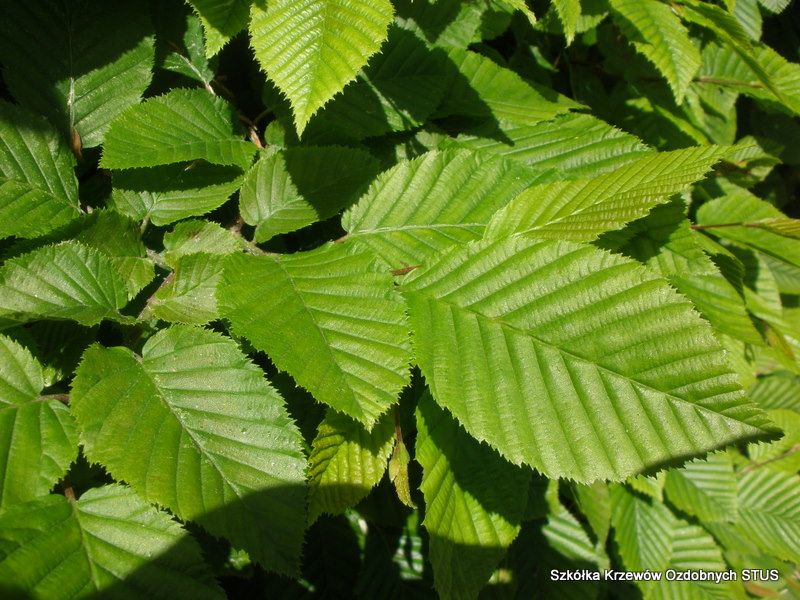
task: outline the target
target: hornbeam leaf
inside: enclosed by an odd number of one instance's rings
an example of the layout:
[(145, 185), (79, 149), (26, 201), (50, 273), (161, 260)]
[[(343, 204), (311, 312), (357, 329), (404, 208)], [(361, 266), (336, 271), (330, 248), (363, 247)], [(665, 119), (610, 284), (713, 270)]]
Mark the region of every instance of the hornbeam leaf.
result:
[(56, 132), (45, 120), (4, 101), (0, 101), (0, 238), (11, 236), (34, 237), (45, 234), (69, 221), (80, 214), (77, 183), (73, 170), (74, 160), (65, 144), (60, 141)]
[(378, 161), (365, 151), (342, 147), (299, 147), (262, 157), (246, 175), (239, 197), (241, 215), (245, 222), (256, 226), (255, 241), (264, 242), (279, 234), (294, 231), (312, 223), (329, 218), (353, 201), (379, 170)]
[[(726, 190), (725, 196), (703, 204), (698, 210), (696, 218), (698, 224), (706, 228), (704, 232), (741, 244), (763, 253), (781, 262), (800, 267), (800, 240), (785, 236), (757, 227), (745, 227), (743, 223), (766, 219), (786, 219), (785, 215), (772, 205), (758, 198), (746, 190), (730, 186), (734, 189)], [(711, 225), (726, 225), (731, 223), (740, 224), (742, 226), (709, 227)]]
[(621, 228), (626, 223), (644, 216), (657, 204), (665, 202), (673, 195), (687, 188), (706, 173), (711, 166), (730, 151), (726, 147), (701, 146), (651, 155), (626, 164), (613, 171), (592, 178), (557, 182), (531, 187), (498, 211), (489, 224), (485, 236), (489, 238), (498, 238), (514, 234), (543, 238), (591, 241), (601, 233)]
[(225, 597), (203, 560), (199, 544), (167, 514), (146, 503), (130, 488), (117, 484), (88, 490), (76, 503), (60, 495), (49, 495), (15, 507), (0, 517), (0, 589), (15, 594), (13, 598), (46, 598), (50, 600), (97, 597), (127, 598), (133, 600), (183, 598), (203, 600), (221, 600)]
[(146, 500), (168, 507), (181, 518), (197, 521), (215, 535), (227, 537), (234, 546), (247, 550), (264, 568), (285, 573), (296, 572), (305, 520), (303, 461), (300, 434), (288, 416), (278, 393), (264, 380), (262, 371), (250, 362), (229, 338), (201, 328), (180, 325), (161, 331), (147, 341), (140, 358), (124, 347), (104, 348), (94, 344), (85, 352), (73, 382), (71, 408), (76, 418), (87, 459), (102, 463), (115, 478), (125, 480)]
[(175, 89), (164, 95), (149, 99), (143, 103), (129, 108), (113, 122), (106, 136), (101, 163), (104, 168), (119, 169), (156, 166), (198, 159), (221, 165), (234, 165), (244, 169), (249, 165), (257, 147), (239, 134), (233, 109), (225, 100), (199, 89)]
[(42, 367), (26, 349), (7, 337), (0, 335), (0, 514), (12, 504), (26, 502), (47, 493), (64, 474), (72, 461), (77, 457), (78, 441), (74, 422), (68, 408), (57, 399), (38, 396), (44, 386)]
[(415, 457), (424, 470), (421, 486), (426, 505), (424, 525), (430, 536), (429, 558), (433, 567), (434, 585), (441, 599), (475, 599), (518, 532), (526, 504), (530, 472), (526, 469), (512, 465), (487, 446), (470, 437), (453, 418), (435, 404), (427, 393), (419, 402), (416, 413), (418, 432)]
[(219, 224), (199, 219), (184, 221), (176, 225), (172, 231), (165, 234), (163, 241), (165, 252), (165, 260), (169, 263), (175, 257), (201, 252), (222, 255), (234, 253), (242, 249), (242, 239), (236, 236), (229, 230), (222, 228)]
[[(615, 541), (625, 568), (630, 571), (646, 571), (663, 572), (670, 568), (676, 571), (727, 571), (728, 567), (722, 557), (721, 550), (710, 535), (697, 525), (693, 525), (675, 516), (664, 504), (646, 501), (620, 485), (616, 485), (612, 490), (614, 509), (612, 520)], [(636, 582), (646, 598), (708, 600), (723, 600), (746, 597), (737, 581), (690, 581), (679, 580), (669, 581), (663, 578), (658, 581), (642, 581)]]
[(738, 489), (739, 512), (740, 518), (738, 527), (765, 552), (776, 557), (796, 563), (800, 562), (800, 496), (797, 492), (800, 487), (800, 478), (797, 474), (781, 472), (763, 468), (758, 468), (740, 474)]
[(493, 133), (491, 124), (481, 125), (445, 143), (445, 149), (450, 144), (500, 155), (533, 166), (538, 170), (551, 170), (554, 175), (545, 181), (555, 180), (585, 178), (613, 170), (624, 164), (654, 152), (636, 138), (588, 114), (569, 113), (534, 125), (504, 125), (502, 129), (503, 137), (499, 140)]
[(187, 217), (202, 215), (222, 205), (241, 186), (243, 179), (243, 170), (235, 166), (224, 166), (198, 162), (187, 164), (182, 163), (146, 168), (118, 170), (113, 173), (113, 208), (138, 220), (148, 219), (156, 225), (166, 225)]
[(719, 521), (737, 521), (736, 478), (730, 456), (724, 452), (709, 454), (706, 460), (694, 460), (679, 469), (671, 469), (667, 473), (664, 489), (671, 503), (688, 514), (693, 515), (706, 522)]
[(183, 255), (170, 259), (175, 268), (168, 281), (153, 296), (150, 302), (154, 316), (169, 322), (194, 324), (201, 325), (218, 318), (216, 299), (216, 289), (222, 275), (224, 259), (223, 255), (199, 252)]
[(692, 42), (687, 31), (676, 14), (670, 6), (657, 0), (611, 0), (610, 4), (614, 21), (628, 40), (632, 42), (635, 48), (649, 60), (667, 80), (678, 104), (682, 102), (690, 83), (701, 65), (700, 51)]
[(138, 102), (151, 81), (154, 56), (154, 42), (147, 7), (133, 0), (120, 0), (110, 3), (99, 0), (72, 0), (68, 3), (52, 0), (44, 0), (36, 3), (10, 3), (4, 6), (3, 18), (0, 22), (0, 61), (5, 65), (4, 78), (10, 90), (19, 102), (44, 115), (61, 131), (64, 139), (78, 140), (75, 151), (80, 152), (80, 146), (91, 147), (100, 145), (112, 120), (128, 107)]
[(257, 2), (252, 7), (250, 29), (251, 41), (255, 56), (269, 77), (288, 98), (292, 106), (297, 132), (301, 135), (309, 119), (350, 81), (354, 79), (369, 57), (376, 53), (388, 35), (388, 28), (393, 16), (393, 9), (389, 0), (272, 0), (265, 7)]
[(325, 418), (318, 427), (309, 459), (309, 522), (313, 523), (321, 513), (339, 514), (352, 507), (369, 494), (372, 488), (378, 484), (386, 470), (387, 462), (395, 441), (394, 414), (389, 410), (369, 432), (359, 423), (328, 408)]
[(450, 76), (449, 87), (445, 92), (443, 101), (437, 112), (437, 116), (460, 115), (489, 118), (520, 125), (532, 125), (581, 106), (576, 102), (551, 90), (532, 86), (512, 70), (499, 66), (489, 58), (478, 53), (451, 47), (448, 51), (448, 57), (458, 70)]
[(287, 372), (318, 400), (370, 427), (397, 399), (400, 390), (407, 384), (410, 351), (404, 307), (400, 297), (393, 291), (392, 276), (387, 270), (379, 270), (373, 258), (365, 254), (352, 254), (342, 245), (329, 245), (318, 250), (284, 257), (235, 255), (229, 257), (217, 295), (221, 314), (230, 321), (235, 332), (248, 338), (256, 348), (267, 352), (278, 368)]
[(512, 462), (529, 464), (550, 477), (570, 477), (582, 482), (603, 479), (620, 480), (648, 468), (706, 452), (743, 439), (776, 434), (763, 412), (747, 401), (709, 325), (668, 284), (633, 261), (614, 256), (592, 246), (553, 241), (532, 241), (516, 237), (494, 242), (482, 242), (451, 250), (435, 266), (414, 270), (400, 286), (409, 305), (416, 359), (437, 402), (449, 409), (474, 437), (488, 442)]
[(203, 25), (206, 43), (206, 56), (211, 57), (218, 53), (225, 44), (234, 36), (247, 26), (252, 0), (189, 0), (189, 3), (199, 16)]
[(570, 45), (575, 36), (577, 29), (578, 21), (581, 16), (581, 9), (580, 0), (554, 0), (553, 5), (563, 26), (568, 46)]
[(128, 297), (125, 284), (118, 272), (117, 268), (106, 254), (73, 241), (68, 241), (61, 244), (43, 247), (8, 261), (0, 269), (0, 316), (8, 316), (17, 319), (28, 320), (33, 316), (74, 320), (85, 325), (93, 325), (104, 319), (125, 320), (117, 311), (127, 303)]
[(342, 223), (354, 243), (379, 255), (391, 265), (398, 268), (414, 266), (452, 245), (480, 239), (491, 216), (524, 189), (536, 181), (541, 173), (511, 161), (466, 150), (451, 150), (443, 152), (431, 152), (413, 160), (400, 163), (377, 178), (355, 206), (344, 214)]

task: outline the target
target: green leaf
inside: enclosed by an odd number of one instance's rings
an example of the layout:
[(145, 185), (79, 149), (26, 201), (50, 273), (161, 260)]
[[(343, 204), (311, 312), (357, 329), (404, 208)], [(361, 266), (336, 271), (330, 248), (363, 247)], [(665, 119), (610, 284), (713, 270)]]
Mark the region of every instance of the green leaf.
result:
[(125, 284), (112, 261), (104, 253), (76, 242), (69, 241), (56, 245), (47, 246), (8, 261), (0, 269), (0, 315), (25, 320), (37, 317), (71, 319), (85, 325), (94, 325), (104, 319), (121, 320), (118, 310), (129, 301)]
[(39, 396), (44, 384), (42, 368), (29, 351), (8, 337), (0, 335), (0, 514), (13, 504), (25, 502), (47, 493), (66, 472), (71, 462), (77, 457), (78, 443), (74, 422), (68, 408), (56, 398)]
[(0, 214), (0, 238), (11, 236), (34, 237), (45, 234), (69, 221), (80, 214), (77, 183), (73, 170), (74, 160), (65, 144), (60, 141), (58, 135), (45, 120), (4, 101), (0, 101)]
[(194, 162), (138, 169), (128, 169), (114, 172), (112, 204), (115, 209), (138, 220), (150, 220), (156, 225), (165, 225), (187, 217), (202, 215), (222, 205), (242, 185), (243, 171), (240, 167), (215, 165), (201, 162)]
[(165, 257), (168, 263), (175, 257), (201, 252), (220, 255), (231, 254), (241, 250), (242, 240), (234, 235), (231, 231), (224, 229), (216, 223), (202, 220), (189, 220), (176, 224), (172, 231), (165, 234), (163, 241), (165, 252)]
[(665, 491), (671, 503), (684, 512), (705, 522), (737, 520), (737, 484), (731, 460), (728, 454), (724, 452), (710, 453), (705, 460), (694, 460), (679, 469), (671, 469), (666, 474)]
[(300, 136), (310, 118), (349, 82), (354, 79), (369, 57), (377, 52), (385, 40), (393, 15), (393, 9), (389, 0), (272, 0), (266, 7), (256, 2), (252, 8), (250, 28), (251, 42), (256, 58), (269, 77), (288, 98), (292, 106), (297, 131)]
[(687, 30), (671, 7), (657, 0), (609, 0), (614, 21), (628, 40), (655, 66), (668, 82), (678, 104), (682, 102), (689, 85), (701, 65), (700, 52), (690, 38)]
[(122, 169), (162, 165), (198, 159), (221, 165), (234, 165), (244, 169), (249, 165), (257, 147), (239, 134), (234, 111), (226, 101), (203, 90), (195, 89), (174, 89), (168, 93), (148, 100), (141, 104), (128, 109), (113, 122), (106, 136), (101, 163), (103, 168)]
[(796, 474), (781, 472), (763, 468), (757, 468), (741, 475), (739, 479), (738, 493), (740, 521), (738, 525), (742, 532), (765, 552), (776, 557), (796, 563), (800, 562), (800, 496), (797, 492), (800, 485), (800, 478)]
[(434, 403), (427, 393), (419, 402), (416, 413), (418, 433), (416, 445), (416, 458), (423, 470), (421, 488), (426, 504), (424, 525), (430, 537), (429, 559), (433, 567), (434, 585), (441, 599), (465, 599), (476, 598), (509, 545), (517, 535), (526, 503), (530, 472), (509, 463), (492, 450), (466, 434), (456, 421)]
[(110, 485), (87, 491), (77, 502), (71, 502), (61, 495), (49, 495), (17, 507), (0, 517), (0, 588), (18, 594), (13, 597), (60, 599), (99, 597), (114, 597), (145, 600), (173, 598), (177, 596), (202, 600), (220, 600), (225, 597), (205, 565), (199, 545), (167, 514), (143, 502), (131, 489), (120, 485)]
[(673, 195), (686, 189), (695, 181), (703, 177), (710, 167), (728, 152), (728, 148), (712, 146), (700, 146), (677, 151), (660, 153), (642, 158), (594, 178), (550, 183), (529, 188), (496, 213), (488, 227), (485, 236), (490, 239), (516, 234), (542, 238), (590, 241), (603, 232), (621, 228), (625, 223), (644, 216), (657, 204), (665, 202)]
[(443, 101), (437, 110), (436, 116), (458, 115), (487, 118), (520, 125), (534, 125), (581, 106), (575, 102), (549, 89), (528, 83), (513, 71), (502, 67), (483, 55), (458, 48), (450, 48), (447, 56), (457, 70), (450, 77)]
[(615, 486), (612, 491), (614, 510), (613, 518), (614, 538), (625, 568), (629, 571), (648, 571), (661, 572), (661, 581), (641, 581), (636, 583), (647, 598), (704, 600), (714, 598), (720, 600), (745, 597), (736, 581), (669, 581), (663, 578), (664, 571), (671, 569), (678, 571), (728, 571), (719, 548), (712, 537), (697, 525), (692, 525), (673, 515), (665, 505), (644, 500), (620, 486)]
[(785, 263), (800, 267), (800, 240), (790, 238), (767, 231), (759, 227), (733, 226), (708, 228), (709, 225), (743, 224), (742, 223), (775, 218), (783, 219), (787, 217), (773, 206), (741, 188), (727, 190), (726, 196), (705, 203), (698, 209), (696, 219), (698, 224), (706, 228), (705, 232), (743, 245), (756, 250)]
[(347, 85), (341, 93), (335, 97), (310, 121), (306, 135), (310, 137), (327, 133), (332, 129), (338, 134), (348, 139), (360, 139), (382, 135), (390, 131), (403, 131), (422, 125), (441, 101), (445, 86), (445, 69), (446, 55), (442, 50), (429, 48), (413, 34), (394, 26), (389, 28), (389, 36), (380, 53), (374, 56), (361, 72), (356, 80)]
[(673, 202), (655, 208), (647, 217), (629, 225), (622, 233), (630, 237), (629, 242), (620, 250), (626, 255), (643, 262), (668, 281), (680, 292), (689, 298), (703, 315), (720, 331), (751, 344), (764, 345), (764, 341), (747, 312), (740, 284), (738, 290), (722, 273), (703, 248), (699, 239), (709, 239), (692, 230), (689, 222), (685, 217), (685, 205), (681, 202)]
[(605, 547), (610, 528), (612, 509), (608, 484), (604, 482), (596, 481), (590, 484), (574, 484), (573, 488), (579, 509), (588, 522), (595, 535), (600, 547)]
[(410, 352), (403, 302), (393, 290), (391, 273), (377, 266), (374, 259), (365, 254), (351, 254), (341, 245), (330, 245), (315, 251), (280, 257), (236, 255), (229, 257), (218, 294), (221, 315), (230, 320), (234, 332), (249, 339), (255, 347), (268, 353), (279, 369), (287, 372), (318, 400), (372, 428), (378, 418), (396, 401), (398, 394), (408, 381), (408, 364)]
[(791, 2), (791, 0), (759, 0), (759, 3), (765, 8), (771, 12), (776, 14), (782, 12)]
[(252, 0), (188, 0), (188, 2), (199, 16), (203, 25), (206, 41), (206, 56), (210, 57), (218, 53), (228, 41), (247, 26)]
[(216, 536), (224, 536), (268, 569), (285, 573), (296, 572), (305, 520), (303, 461), (300, 434), (288, 417), (281, 398), (264, 379), (262, 371), (250, 362), (229, 338), (204, 329), (181, 325), (162, 330), (146, 342), (140, 358), (124, 347), (106, 348), (95, 345), (86, 350), (73, 382), (71, 407), (78, 424), (86, 458), (103, 464), (115, 478), (125, 480), (147, 500), (168, 507), (183, 519), (196, 520)]
[(342, 224), (357, 247), (369, 249), (397, 268), (410, 267), (424, 262), (450, 246), (481, 238), (487, 221), (494, 213), (537, 179), (537, 172), (508, 160), (465, 150), (430, 152), (414, 160), (401, 162), (378, 177), (355, 206), (343, 215)]
[[(186, 30), (183, 36), (183, 42), (185, 50), (179, 49), (169, 54), (164, 60), (162, 67), (181, 74), (192, 79), (200, 82), (210, 91), (210, 85), (215, 77), (215, 73), (211, 63), (206, 57), (206, 49), (203, 39), (203, 25), (200, 18), (190, 14), (186, 19)], [(249, 15), (249, 10), (245, 10), (245, 15)]]
[(763, 464), (769, 468), (794, 473), (800, 472), (800, 414), (794, 410), (779, 409), (767, 411), (769, 418), (784, 432), (784, 436), (779, 440), (764, 444), (754, 444), (748, 447), (749, 458), (756, 463)]
[(109, 257), (114, 267), (125, 283), (129, 298), (133, 297), (154, 278), (154, 265), (147, 256), (145, 247), (142, 241), (138, 225), (133, 220), (116, 212), (107, 210), (97, 210), (86, 216), (80, 225), (82, 229), (72, 238), (76, 241), (99, 250)]
[(636, 263), (609, 254), (592, 246), (552, 241), (532, 241), (517, 237), (454, 249), (433, 266), (415, 270), (401, 286), (409, 306), (416, 358), (436, 401), (448, 408), (472, 435), (488, 442), (512, 462), (529, 464), (550, 477), (570, 477), (582, 483), (598, 479), (620, 479), (671, 460), (700, 454), (736, 441), (772, 431), (764, 414), (747, 401), (711, 329), (669, 285)]
[(748, 223), (749, 226), (756, 226), (771, 233), (795, 239), (800, 239), (800, 220), (786, 217), (771, 217)]
[(182, 255), (173, 260), (174, 272), (168, 276), (165, 282), (153, 296), (149, 303), (155, 316), (169, 322), (202, 325), (219, 317), (216, 300), (216, 290), (222, 275), (224, 264), (224, 257), (218, 254), (196, 253)]
[(539, 170), (552, 172), (547, 180), (586, 178), (613, 170), (624, 164), (654, 153), (637, 138), (621, 131), (590, 115), (569, 113), (534, 125), (509, 125), (501, 127), (502, 135), (498, 140), (491, 124), (477, 127), (444, 144), (445, 149), (451, 145), (493, 153), (530, 165)]
[(511, 7), (522, 12), (531, 24), (532, 25), (536, 23), (536, 18), (534, 14), (528, 7), (525, 0), (501, 0), (502, 2)]
[(789, 409), (800, 413), (800, 377), (788, 371), (780, 371), (758, 378), (747, 394), (765, 409)]
[[(800, 113), (800, 65), (786, 61), (779, 53), (767, 46), (753, 43), (739, 22), (731, 15), (718, 6), (696, 0), (685, 0), (681, 7), (681, 16), (711, 30), (731, 49), (763, 87), (770, 92), (766, 96), (779, 102), (796, 114)], [(748, 88), (744, 87), (740, 90), (748, 93)], [(757, 95), (765, 96), (763, 92)]]
[(323, 513), (337, 515), (354, 506), (370, 493), (372, 488), (378, 484), (386, 470), (387, 462), (395, 441), (394, 416), (391, 410), (378, 420), (372, 431), (368, 431), (359, 423), (328, 408), (325, 418), (318, 427), (309, 459), (309, 522), (313, 523)]
[(412, 498), (408, 466), (411, 460), (410, 455), (403, 440), (397, 439), (392, 456), (390, 457), (387, 470), (389, 479), (393, 484), (398, 498), (403, 504), (412, 509), (417, 508)]
[(576, 33), (578, 21), (581, 15), (581, 7), (580, 0), (554, 0), (553, 5), (563, 26), (568, 46), (573, 42)]
[(279, 234), (294, 231), (312, 223), (329, 218), (353, 201), (377, 173), (379, 168), (378, 161), (365, 151), (342, 147), (299, 147), (262, 157), (246, 175), (239, 197), (240, 211), (245, 222), (256, 227), (255, 242), (264, 242)]
[(54, 0), (46, 0), (38, 3), (12, 3), (7, 6), (0, 24), (0, 60), (4, 65), (4, 79), (15, 98), (29, 108), (46, 116), (61, 132), (64, 139), (72, 139), (74, 130), (79, 137), (76, 148), (100, 146), (111, 122), (128, 107), (139, 102), (151, 79), (154, 56), (154, 42), (147, 7), (132, 0), (119, 0), (112, 4), (98, 0), (73, 0), (67, 4)]

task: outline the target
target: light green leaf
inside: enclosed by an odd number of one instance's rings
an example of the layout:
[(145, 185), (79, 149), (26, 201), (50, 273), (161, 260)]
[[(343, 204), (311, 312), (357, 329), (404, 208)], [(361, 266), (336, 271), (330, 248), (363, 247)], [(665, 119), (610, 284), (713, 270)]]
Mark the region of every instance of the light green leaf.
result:
[(588, 564), (594, 566), (597, 570), (609, 568), (609, 559), (600, 545), (596, 545), (592, 542), (583, 526), (574, 515), (561, 504), (556, 496), (557, 507), (552, 508), (547, 517), (547, 521), (542, 528), (542, 532), (550, 547), (562, 556), (577, 561), (581, 564)]
[(453, 140), (448, 140), (444, 147), (454, 146), (494, 153), (532, 166), (541, 171), (552, 171), (547, 181), (590, 177), (616, 169), (625, 164), (654, 152), (632, 135), (625, 133), (590, 115), (569, 113), (534, 125), (507, 125), (502, 127), (502, 136), (496, 136), (492, 125), (488, 124), (472, 129)]
[(779, 13), (783, 11), (791, 2), (791, 0), (759, 0), (759, 3), (765, 8), (773, 13)]
[(700, 51), (692, 42), (687, 31), (674, 11), (670, 6), (657, 0), (610, 0), (613, 20), (628, 40), (657, 68), (666, 79), (679, 105), (682, 101), (689, 85), (701, 65)]
[(433, 567), (434, 585), (440, 598), (464, 600), (477, 597), (509, 545), (517, 535), (526, 504), (530, 472), (509, 463), (487, 446), (470, 437), (455, 420), (433, 402), (427, 393), (419, 402), (416, 413), (418, 433), (416, 445), (416, 460), (421, 464), (423, 472), (421, 487), (426, 504), (424, 525), (430, 537), (429, 559)]
[(395, 22), (405, 29), (412, 31), (431, 46), (464, 48), (482, 41), (493, 12), (502, 11), (510, 18), (513, 7), (500, 7), (500, 2), (494, 3), (489, 0), (470, 0), (459, 2), (439, 2), (435, 0), (395, 0), (393, 3), (397, 12)]
[(8, 337), (0, 335), (0, 514), (13, 504), (25, 502), (47, 493), (66, 472), (71, 462), (77, 457), (78, 443), (74, 422), (68, 408), (56, 398), (38, 396), (44, 386), (42, 367), (26, 349)]
[(188, 0), (188, 2), (200, 17), (204, 29), (206, 41), (206, 56), (210, 57), (218, 53), (229, 40), (247, 26), (252, 0)]
[(269, 77), (287, 97), (291, 103), (298, 135), (302, 134), (309, 119), (347, 84), (379, 49), (387, 36), (388, 27), (392, 20), (393, 8), (389, 0), (272, 0), (266, 7), (257, 2), (252, 7), (250, 28), (251, 42), (256, 58)]
[(34, 317), (72, 319), (84, 325), (93, 325), (104, 319), (121, 320), (118, 310), (129, 301), (125, 284), (112, 261), (104, 253), (76, 242), (70, 241), (55, 245), (47, 246), (8, 261), (0, 269), (0, 315), (28, 321)]
[(397, 439), (393, 452), (389, 460), (387, 471), (388, 476), (394, 487), (398, 498), (403, 504), (412, 509), (417, 509), (416, 505), (412, 499), (408, 465), (411, 461), (411, 457), (405, 444), (402, 439)]
[(563, 27), (568, 47), (572, 42), (576, 33), (578, 21), (581, 16), (581, 9), (580, 0), (554, 0), (553, 4)]
[(149, 303), (155, 316), (169, 322), (202, 325), (219, 317), (216, 300), (216, 289), (223, 272), (224, 257), (218, 254), (194, 253), (179, 256), (171, 261), (175, 271), (166, 278), (165, 283), (153, 296)]
[(784, 432), (784, 436), (779, 440), (764, 444), (753, 444), (748, 447), (748, 453), (751, 460), (768, 468), (793, 473), (800, 471), (800, 415), (796, 411), (784, 409), (767, 410), (768, 417)]
[(800, 219), (796, 219), (784, 217), (773, 217), (762, 219), (749, 223), (750, 226), (756, 226), (768, 232), (787, 237), (796, 239), (800, 238)]
[(380, 256), (394, 268), (410, 267), (425, 262), (447, 247), (480, 238), (490, 217), (524, 189), (536, 181), (539, 173), (514, 162), (465, 150), (431, 152), (413, 160), (401, 162), (378, 177), (355, 206), (343, 215), (342, 224), (357, 247), (366, 248)]
[(393, 289), (391, 274), (376, 264), (373, 258), (365, 254), (351, 254), (341, 245), (330, 245), (314, 251), (279, 257), (235, 255), (229, 258), (217, 296), (221, 314), (231, 322), (234, 332), (249, 339), (255, 347), (268, 353), (279, 369), (287, 372), (318, 400), (366, 425), (370, 429), (379, 417), (396, 401), (398, 394), (408, 381), (409, 343), (403, 303)]
[(169, 507), (179, 518), (198, 521), (214, 535), (227, 537), (235, 547), (242, 548), (267, 569), (290, 574), (296, 572), (305, 522), (303, 460), (300, 434), (288, 416), (278, 393), (264, 380), (262, 371), (250, 362), (228, 337), (200, 328), (179, 325), (161, 331), (147, 341), (140, 358), (124, 347), (106, 348), (95, 345), (86, 350), (73, 382), (71, 407), (78, 424), (86, 458), (103, 464), (115, 478), (125, 480), (147, 500)]
[(684, 512), (705, 522), (718, 521), (737, 521), (736, 480), (731, 460), (726, 452), (711, 453), (704, 461), (700, 459), (689, 462), (681, 468), (667, 471), (665, 491), (671, 503)]
[(665, 202), (673, 195), (686, 189), (695, 181), (703, 177), (710, 167), (728, 152), (728, 148), (713, 146), (700, 146), (648, 156), (627, 164), (613, 171), (593, 178), (551, 183), (529, 188), (496, 213), (486, 230), (485, 238), (498, 238), (515, 234), (543, 238), (591, 241), (603, 232), (618, 229), (628, 222), (646, 215), (655, 205)]
[(526, 0), (501, 0), (502, 2), (515, 9), (523, 13), (531, 24), (532, 25), (536, 23), (536, 18), (534, 14), (531, 9), (529, 9), (525, 1)]
[(49, 495), (17, 507), (0, 517), (0, 589), (16, 594), (15, 598), (39, 598), (51, 600), (98, 597), (127, 598), (131, 600), (166, 600), (177, 597), (205, 600), (221, 600), (225, 597), (203, 560), (200, 546), (169, 515), (147, 504), (129, 488), (119, 485), (109, 485), (87, 491), (77, 502), (71, 502), (61, 495)]
[(788, 371), (779, 371), (758, 378), (755, 383), (748, 391), (748, 395), (766, 409), (788, 409), (800, 413), (800, 377)]
[(738, 526), (747, 537), (752, 540), (766, 553), (796, 563), (800, 562), (800, 496), (797, 492), (800, 487), (800, 477), (796, 474), (781, 472), (763, 468), (757, 468), (740, 475), (738, 490), (740, 520)]
[(525, 81), (513, 71), (502, 67), (483, 55), (458, 48), (450, 48), (448, 52), (448, 58), (458, 70), (451, 75), (442, 103), (437, 110), (436, 116), (460, 115), (474, 117), (493, 118), (499, 121), (521, 125), (534, 125), (581, 106), (575, 102), (547, 88), (539, 87)]
[(734, 16), (739, 22), (752, 40), (757, 41), (760, 39), (762, 32), (762, 17), (759, 8), (759, 0), (735, 0), (733, 11)]
[(79, 136), (77, 148), (100, 146), (111, 122), (125, 109), (138, 102), (151, 80), (154, 57), (154, 43), (147, 7), (133, 0), (120, 0), (110, 3), (99, 0), (72, 0), (67, 4), (54, 0), (46, 0), (41, 2), (8, 4), (0, 24), (0, 61), (5, 65), (4, 78), (10, 90), (19, 102), (44, 115), (61, 131), (64, 139), (71, 139), (73, 129)]
[(616, 544), (626, 571), (653, 571), (662, 575), (661, 581), (641, 581), (636, 583), (646, 598), (696, 600), (746, 598), (737, 581), (669, 581), (664, 578), (664, 571), (671, 569), (678, 571), (728, 571), (727, 566), (714, 539), (699, 526), (690, 524), (672, 514), (664, 504), (644, 500), (620, 486), (615, 486), (612, 490), (614, 509), (612, 520)]
[(150, 220), (156, 225), (165, 225), (187, 217), (202, 215), (222, 205), (242, 185), (243, 173), (240, 167), (215, 165), (200, 162), (144, 168), (114, 171), (112, 204), (115, 209), (138, 220)]
[(245, 222), (256, 226), (255, 242), (264, 242), (279, 234), (294, 231), (312, 223), (329, 218), (353, 201), (379, 170), (379, 161), (363, 150), (341, 147), (297, 147), (262, 157), (246, 175), (239, 197), (240, 211)]
[(705, 203), (698, 209), (696, 219), (698, 224), (706, 228), (705, 232), (749, 247), (783, 262), (800, 267), (800, 240), (790, 238), (767, 231), (759, 227), (733, 226), (708, 228), (709, 225), (740, 224), (765, 219), (779, 218), (786, 219), (785, 215), (769, 203), (740, 188), (727, 190), (726, 196)]
[(747, 401), (711, 329), (663, 279), (655, 277), (637, 263), (611, 255), (592, 246), (552, 241), (532, 241), (516, 237), (494, 242), (481, 242), (452, 250), (433, 266), (414, 270), (401, 286), (409, 306), (416, 359), (436, 400), (451, 411), (474, 437), (488, 442), (512, 462), (529, 464), (550, 477), (570, 477), (582, 483), (600, 479), (620, 479), (679, 457), (694, 456), (739, 440), (774, 432), (763, 413)]
[(178, 257), (199, 252), (222, 255), (232, 254), (242, 249), (242, 240), (238, 238), (230, 231), (222, 228), (219, 224), (202, 220), (196, 219), (184, 221), (175, 225), (172, 231), (165, 234), (163, 241), (165, 252), (165, 258), (168, 264), (172, 264), (172, 260)]
[(325, 418), (318, 427), (309, 459), (309, 522), (313, 523), (323, 513), (337, 515), (354, 506), (370, 493), (372, 488), (378, 484), (386, 470), (387, 462), (395, 441), (394, 416), (391, 410), (378, 420), (372, 431), (368, 431), (358, 422), (328, 408)]
[(141, 104), (128, 109), (113, 122), (106, 136), (101, 163), (103, 168), (122, 169), (162, 165), (198, 159), (221, 165), (234, 165), (244, 169), (249, 165), (257, 147), (239, 134), (234, 111), (225, 100), (200, 89), (174, 89), (168, 93), (148, 100)]
[[(216, 76), (212, 64), (206, 57), (206, 50), (203, 38), (203, 25), (200, 18), (194, 15), (189, 15), (186, 19), (186, 28), (183, 38), (184, 49), (179, 48), (165, 57), (162, 68), (173, 71), (200, 82), (210, 91), (210, 84)], [(249, 9), (245, 7), (245, 16), (249, 15)]]
[(0, 101), (0, 186), (0, 238), (11, 236), (34, 237), (45, 234), (69, 221), (80, 214), (77, 183), (73, 170), (74, 160), (65, 144), (61, 143), (57, 134), (45, 120), (4, 101)]

